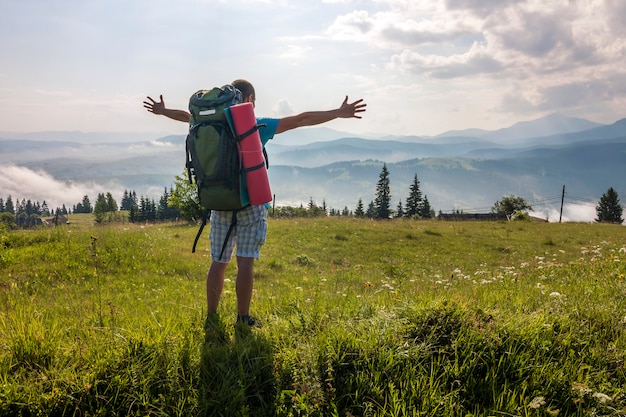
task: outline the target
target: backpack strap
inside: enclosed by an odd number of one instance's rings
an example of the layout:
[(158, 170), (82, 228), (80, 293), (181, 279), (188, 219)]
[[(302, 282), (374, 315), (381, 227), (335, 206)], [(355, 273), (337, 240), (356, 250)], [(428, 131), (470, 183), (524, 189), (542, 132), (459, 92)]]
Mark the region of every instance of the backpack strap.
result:
[(218, 258), (219, 259), (221, 259), (228, 242), (232, 232), (234, 228), (237, 224), (237, 214), (240, 210), (233, 210), (232, 212), (232, 216), (231, 223), (228, 230), (224, 241), (222, 247), (220, 254)]
[[(226, 248), (230, 237), (234, 229), (237, 224), (237, 213), (241, 210), (232, 210), (232, 216), (231, 223), (228, 230), (218, 259), (221, 259)], [(203, 220), (200, 227), (193, 244), (192, 253), (195, 253), (196, 246), (198, 241), (209, 218), (210, 218), (211, 210), (208, 209), (204, 211)]]
[(195, 238), (194, 243), (192, 249), (192, 253), (195, 253), (197, 243), (202, 233), (204, 228), (206, 225), (207, 221), (210, 217), (210, 215), (211, 211), (209, 209), (205, 209), (204, 213), (203, 214), (203, 219), (201, 225), (197, 234)]
[(262, 150), (265, 161), (266, 169), (269, 169), (269, 162), (268, 155), (264, 146)]
[(238, 135), (236, 135), (237, 141), (240, 141), (244, 139), (248, 136), (252, 134), (256, 131), (263, 127), (265, 127), (268, 125), (264, 123), (260, 124), (256, 124), (251, 128), (247, 131), (242, 134)]

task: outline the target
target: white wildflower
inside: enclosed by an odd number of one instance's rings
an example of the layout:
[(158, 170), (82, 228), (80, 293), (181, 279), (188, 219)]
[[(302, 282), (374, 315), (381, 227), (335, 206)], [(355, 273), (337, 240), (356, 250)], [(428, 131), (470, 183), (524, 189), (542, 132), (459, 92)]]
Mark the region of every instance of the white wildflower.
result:
[(546, 404), (545, 399), (544, 397), (540, 396), (534, 398), (533, 399), (528, 406), (533, 409), (538, 409), (542, 406)]
[(612, 401), (612, 398), (607, 395), (603, 393), (597, 392), (596, 391), (593, 395), (593, 397), (597, 399), (599, 402), (603, 404)]
[(561, 294), (558, 292), (552, 292), (548, 295), (550, 295), (550, 297), (556, 298), (561, 297)]

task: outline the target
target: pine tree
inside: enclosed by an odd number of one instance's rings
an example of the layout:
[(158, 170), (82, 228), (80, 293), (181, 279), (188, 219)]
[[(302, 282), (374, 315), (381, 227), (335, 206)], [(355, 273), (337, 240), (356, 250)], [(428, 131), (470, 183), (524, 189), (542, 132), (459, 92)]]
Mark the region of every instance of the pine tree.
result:
[(103, 193), (99, 193), (96, 200), (95, 206), (93, 211), (96, 223), (100, 223), (104, 222), (106, 218), (106, 214), (109, 210), (108, 209), (107, 199)]
[(617, 192), (611, 187), (601, 198), (596, 208), (597, 217), (595, 220), (601, 223), (608, 223), (623, 224), (623, 219), (622, 217), (623, 209), (620, 204)]
[(359, 198), (357, 205), (357, 206), (354, 213), (356, 217), (363, 217), (365, 216), (364, 207), (362, 199), (363, 198)]
[(366, 212), (366, 216), (371, 219), (375, 217), (376, 211), (374, 201), (370, 201), (368, 208)]
[(411, 184), (409, 196), (406, 201), (405, 215), (408, 217), (412, 217), (416, 215), (420, 215), (423, 206), (422, 193), (420, 189), (420, 183), (418, 179), (417, 174), (415, 174), (413, 183)]
[(420, 213), (421, 218), (430, 218), (434, 217), (434, 211), (431, 207), (427, 197), (425, 194), (424, 197), (422, 201), (422, 205)]
[(107, 192), (106, 197), (107, 208), (109, 212), (115, 212), (118, 210), (118, 206), (116, 200), (115, 200), (110, 192)]
[(82, 205), (83, 207), (84, 213), (89, 213), (93, 212), (93, 208), (90, 201), (88, 196), (86, 195), (85, 195), (82, 201)]
[(137, 204), (133, 204), (129, 207), (128, 212), (129, 210), (129, 222), (133, 223), (139, 220), (138, 217), (138, 208)]
[(157, 208), (155, 200), (148, 197), (141, 196), (139, 209), (140, 215), (140, 220), (151, 221), (156, 220), (157, 216)]
[(391, 197), (390, 186), (389, 171), (384, 163), (380, 174), (376, 189), (375, 208), (375, 217), (381, 219), (388, 219), (391, 213), (390, 206), (390, 201)]
[(15, 208), (12, 199), (11, 195), (9, 195), (5, 203), (5, 212), (7, 212), (15, 215)]
[(26, 203), (27, 204), (23, 204), (24, 210), (27, 215), (28, 216), (29, 216), (35, 213), (35, 207), (29, 198)]
[(131, 202), (128, 190), (125, 189), (123, 195), (120, 206), (120, 210), (129, 210), (131, 205)]
[(45, 216), (50, 216), (51, 213), (50, 212), (48, 205), (45, 200), (44, 200), (41, 206), (41, 214)]
[(164, 220), (168, 218), (168, 204), (169, 194), (167, 188), (165, 188), (163, 193), (160, 198), (159, 201), (157, 208), (157, 218), (160, 220)]
[(75, 213), (90, 213), (93, 211), (93, 207), (92, 207), (88, 196), (86, 194), (83, 198), (82, 202), (78, 203), (75, 207), (73, 211)]

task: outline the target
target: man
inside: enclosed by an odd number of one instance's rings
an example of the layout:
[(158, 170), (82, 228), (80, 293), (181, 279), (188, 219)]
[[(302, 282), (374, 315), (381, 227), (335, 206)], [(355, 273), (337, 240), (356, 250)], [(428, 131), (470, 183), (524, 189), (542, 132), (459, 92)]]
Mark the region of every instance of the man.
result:
[[(267, 226), (267, 205), (258, 206), (250, 205), (237, 213), (237, 224), (230, 237), (225, 250), (220, 258), (221, 247), (231, 222), (231, 211), (212, 211), (210, 218), (210, 241), (212, 261), (207, 275), (206, 292), (209, 315), (216, 313), (223, 288), (225, 272), (235, 247), (237, 247), (237, 273), (236, 284), (237, 306), (237, 322), (253, 326), (259, 325), (258, 321), (250, 316), (249, 311), (253, 287), (253, 268), (254, 260), (260, 258), (260, 250), (265, 241)], [(300, 127), (321, 124), (339, 118), (361, 118), (360, 113), (366, 111), (366, 105), (361, 99), (349, 104), (347, 95), (340, 106), (334, 110), (305, 112), (296, 115), (280, 118), (261, 118), (256, 121), (267, 126), (258, 129), (263, 146), (276, 134)], [(188, 123), (191, 115), (188, 111), (166, 108), (162, 95), (158, 102), (149, 97), (142, 103), (148, 111), (158, 115), (163, 115), (174, 120)], [(256, 97), (253, 85), (245, 80), (239, 79), (230, 83), (242, 93), (243, 102), (255, 103)]]

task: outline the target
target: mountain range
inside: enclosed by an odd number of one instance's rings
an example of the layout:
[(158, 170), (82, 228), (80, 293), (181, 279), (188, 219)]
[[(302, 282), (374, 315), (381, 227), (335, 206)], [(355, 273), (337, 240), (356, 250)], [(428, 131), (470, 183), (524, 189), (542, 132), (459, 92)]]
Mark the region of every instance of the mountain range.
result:
[[(621, 195), (626, 194), (626, 118), (609, 125), (553, 114), (537, 120), (518, 123), (507, 128), (491, 131), (476, 129), (446, 132), (436, 136), (395, 136), (355, 135), (326, 128), (305, 128), (282, 133), (268, 144), (270, 180), (277, 204), (306, 205), (310, 200), (337, 209), (354, 208), (360, 198), (366, 205), (375, 198), (376, 185), (384, 163), (390, 172), (392, 208), (406, 201), (410, 185), (417, 174), (420, 188), (436, 211), (488, 212), (495, 202), (506, 195), (521, 195), (547, 217), (557, 211), (565, 187), (565, 204), (593, 206), (610, 186)], [(184, 135), (174, 135), (151, 138), (142, 135), (120, 134), (113, 138), (101, 133), (89, 141), (89, 134), (77, 132), (43, 132), (24, 134), (0, 133), (0, 164), (21, 166), (33, 170), (42, 170), (61, 181), (102, 183), (117, 187), (116, 192), (131, 189), (141, 194), (171, 186), (175, 175), (182, 175), (184, 162)]]

